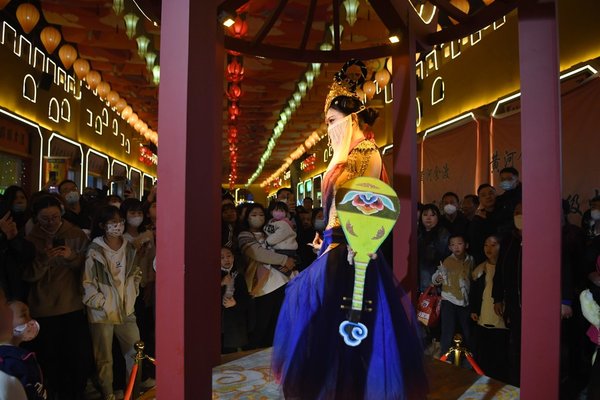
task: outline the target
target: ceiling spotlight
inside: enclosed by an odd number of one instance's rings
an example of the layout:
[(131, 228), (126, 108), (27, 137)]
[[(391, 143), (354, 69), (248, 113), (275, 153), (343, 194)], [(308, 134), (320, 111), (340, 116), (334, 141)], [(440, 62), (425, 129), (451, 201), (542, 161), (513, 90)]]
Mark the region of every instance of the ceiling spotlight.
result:
[(389, 41), (393, 44), (399, 43), (400, 41), (400, 36), (395, 34), (389, 37)]

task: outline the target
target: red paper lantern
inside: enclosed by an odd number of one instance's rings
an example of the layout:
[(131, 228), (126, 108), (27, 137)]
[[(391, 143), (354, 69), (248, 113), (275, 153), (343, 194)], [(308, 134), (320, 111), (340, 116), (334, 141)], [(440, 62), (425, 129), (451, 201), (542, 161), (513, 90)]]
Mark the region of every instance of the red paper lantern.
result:
[(144, 162), (145, 160), (146, 159), (142, 156), (141, 156), (137, 159), (141, 162)]
[(227, 93), (227, 95), (230, 101), (234, 102), (239, 100), (239, 99), (242, 95), (242, 90), (240, 86), (234, 83), (229, 86)]
[(236, 60), (235, 59), (229, 64), (228, 65), (226, 71), (226, 78), (229, 82), (233, 82), (236, 83), (242, 81), (244, 76), (244, 69), (242, 65)]
[(232, 35), (237, 38), (240, 38), (245, 37), (248, 31), (248, 26), (247, 22), (240, 17), (238, 16), (235, 20), (234, 24), (229, 28)]
[(234, 115), (237, 117), (238, 117), (242, 114), (241, 113), (239, 106), (238, 107), (237, 103), (231, 103), (231, 104), (228, 109), (229, 114), (230, 116)]

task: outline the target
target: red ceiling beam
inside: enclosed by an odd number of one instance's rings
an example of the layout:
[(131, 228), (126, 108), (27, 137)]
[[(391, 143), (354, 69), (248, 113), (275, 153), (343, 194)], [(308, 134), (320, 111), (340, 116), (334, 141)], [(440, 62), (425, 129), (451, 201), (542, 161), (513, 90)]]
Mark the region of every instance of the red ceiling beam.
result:
[(308, 12), (302, 39), (300, 46), (300, 49), (303, 50), (306, 48), (307, 43), (310, 33), (311, 30), (314, 17), (314, 14), (316, 7), (317, 0), (311, 0), (311, 4), (310, 4)]
[(270, 16), (268, 21), (264, 24), (253, 40), (253, 47), (261, 43), (267, 35), (279, 17), (281, 13), (287, 4), (287, 0), (280, 0), (277, 7)]

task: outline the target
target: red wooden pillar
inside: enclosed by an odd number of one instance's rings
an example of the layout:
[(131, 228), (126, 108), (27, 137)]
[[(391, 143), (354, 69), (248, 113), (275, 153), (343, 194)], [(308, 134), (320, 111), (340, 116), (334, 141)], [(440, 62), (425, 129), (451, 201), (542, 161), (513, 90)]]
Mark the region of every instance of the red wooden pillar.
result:
[(404, 35), (402, 44), (403, 48), (402, 55), (393, 58), (393, 70), (394, 100), (392, 104), (393, 132), (393, 183), (400, 200), (401, 214), (394, 230), (393, 245), (393, 268), (396, 278), (403, 282), (404, 289), (408, 292), (416, 293), (417, 272), (416, 207), (419, 196), (418, 181), (416, 134), (416, 96), (415, 45), (414, 34), (408, 30)]
[(163, 2), (161, 34), (161, 81), (159, 99), (159, 127), (160, 141), (158, 174), (157, 291), (156, 305), (157, 323), (157, 379), (158, 399), (208, 399), (212, 397), (212, 367), (218, 363), (220, 350), (219, 257), (220, 195), (221, 173), (223, 52), (221, 28), (218, 24), (216, 11), (219, 0), (171, 0)]
[(559, 75), (558, 37), (555, 0), (527, 0), (519, 5), (519, 44), (521, 87), (521, 127), (523, 183), (523, 223), (522, 318), (521, 395), (525, 399), (558, 399), (559, 378), (560, 316), (561, 214), (561, 117)]

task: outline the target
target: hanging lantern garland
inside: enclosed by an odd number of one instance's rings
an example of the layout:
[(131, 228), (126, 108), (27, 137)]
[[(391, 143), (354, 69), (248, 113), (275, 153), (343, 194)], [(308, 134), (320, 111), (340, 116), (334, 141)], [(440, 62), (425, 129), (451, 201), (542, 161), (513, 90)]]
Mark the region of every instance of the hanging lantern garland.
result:
[[(228, 99), (228, 142), (230, 157), (230, 167), (229, 182), (230, 190), (233, 190), (237, 177), (238, 146), (237, 146), (239, 133), (237, 123), (241, 113), (239, 105), (239, 101), (243, 94), (241, 83), (244, 78), (244, 74), (243, 59), (240, 53), (229, 52), (227, 56), (227, 66), (225, 72), (225, 77), (228, 82), (227, 88), (225, 93)], [(248, 27), (247, 23), (242, 16), (238, 16), (233, 24), (230, 28), (230, 34), (237, 38), (241, 38), (247, 35)]]

